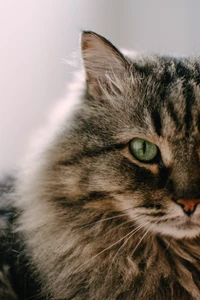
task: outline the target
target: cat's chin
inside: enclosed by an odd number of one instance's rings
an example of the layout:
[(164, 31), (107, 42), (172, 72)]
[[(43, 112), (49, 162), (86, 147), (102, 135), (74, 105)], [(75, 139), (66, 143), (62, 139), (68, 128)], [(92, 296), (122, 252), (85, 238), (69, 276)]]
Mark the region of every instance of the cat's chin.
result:
[(200, 236), (200, 225), (195, 223), (190, 220), (186, 220), (185, 222), (177, 222), (177, 223), (169, 221), (169, 224), (159, 224), (154, 231), (163, 235), (165, 235), (173, 237), (177, 239), (184, 239), (182, 238), (192, 239), (197, 237)]

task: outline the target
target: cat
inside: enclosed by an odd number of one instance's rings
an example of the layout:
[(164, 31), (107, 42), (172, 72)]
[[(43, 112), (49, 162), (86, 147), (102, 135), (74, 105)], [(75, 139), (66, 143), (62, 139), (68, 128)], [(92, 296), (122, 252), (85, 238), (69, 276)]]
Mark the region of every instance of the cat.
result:
[[(13, 208), (10, 228), (12, 245), (8, 251), (15, 262), (15, 271), (22, 264), (21, 275), (12, 276), (13, 266), (6, 260), (6, 270), (10, 270), (10, 283), (6, 286), (21, 299), (26, 299), (28, 294), (17, 294), (15, 278), (24, 278), (25, 273), (29, 286), (22, 282), (23, 290), (31, 288), (29, 295), (36, 299), (113, 300), (168, 300), (200, 300), (200, 204), (200, 133), (200, 58), (179, 58), (156, 55), (133, 54), (120, 51), (105, 38), (91, 31), (84, 31), (81, 38), (81, 46), (84, 71), (71, 87), (66, 100), (57, 114), (59, 116), (43, 133), (25, 161), (9, 188), (10, 192), (2, 193)], [(0, 285), (0, 296), (3, 291)]]

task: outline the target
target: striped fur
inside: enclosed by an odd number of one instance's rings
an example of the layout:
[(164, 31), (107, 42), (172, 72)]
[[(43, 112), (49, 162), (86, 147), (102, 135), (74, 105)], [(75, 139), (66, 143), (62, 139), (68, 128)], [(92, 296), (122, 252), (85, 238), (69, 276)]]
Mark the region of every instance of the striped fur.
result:
[[(90, 31), (82, 34), (82, 50), (87, 82), (85, 87), (84, 78), (74, 87), (67, 99), (66, 109), (54, 129), (47, 131), (47, 138), (42, 136), (40, 144), (27, 159), (18, 177), (15, 199), (17, 207), (21, 212), (18, 222), (18, 232), (22, 235), (31, 264), (35, 269), (43, 286), (43, 293), (48, 299), (105, 300), (148, 300), (152, 299), (163, 300), (169, 299), (178, 300), (200, 299), (200, 205), (190, 217), (184, 214), (183, 209), (173, 200), (181, 197), (188, 198), (200, 198), (200, 64), (198, 58), (188, 59), (156, 56), (123, 56), (110, 42)], [(135, 137), (142, 138), (156, 144), (161, 154), (155, 163), (143, 163), (136, 160), (129, 151), (129, 142)]]

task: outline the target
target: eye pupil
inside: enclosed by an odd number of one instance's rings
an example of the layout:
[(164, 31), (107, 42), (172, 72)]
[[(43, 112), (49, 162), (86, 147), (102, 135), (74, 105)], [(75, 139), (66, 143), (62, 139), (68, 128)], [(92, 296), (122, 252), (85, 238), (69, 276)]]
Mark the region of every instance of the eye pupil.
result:
[(146, 143), (147, 142), (143, 141), (143, 154), (145, 154), (146, 150)]
[(140, 161), (146, 162), (150, 162), (157, 156), (158, 152), (158, 147), (154, 144), (148, 141), (143, 139), (135, 138), (130, 143), (130, 150), (133, 156)]

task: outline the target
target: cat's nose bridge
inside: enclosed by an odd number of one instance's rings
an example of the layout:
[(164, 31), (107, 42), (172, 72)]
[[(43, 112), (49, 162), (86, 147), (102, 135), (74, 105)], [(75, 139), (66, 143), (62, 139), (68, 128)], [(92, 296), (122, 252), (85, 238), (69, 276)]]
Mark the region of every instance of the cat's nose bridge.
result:
[(175, 167), (171, 174), (171, 178), (173, 182), (175, 198), (178, 199), (195, 199), (200, 198), (200, 167), (197, 168), (197, 164), (192, 167), (187, 167), (186, 163), (183, 162), (181, 165)]
[[(189, 178), (189, 177), (185, 179), (187, 180), (179, 180), (174, 182), (174, 190), (173, 195), (174, 193), (174, 199), (176, 199), (177, 203), (179, 198), (180, 199), (186, 201), (194, 201), (192, 200), (196, 201), (196, 199), (200, 199), (200, 178)], [(185, 203), (184, 201), (183, 204)]]
[(173, 183), (175, 198), (178, 199), (195, 199), (200, 198), (200, 165), (198, 161), (193, 157), (185, 157), (184, 161), (180, 159), (174, 166), (172, 169), (170, 176)]

